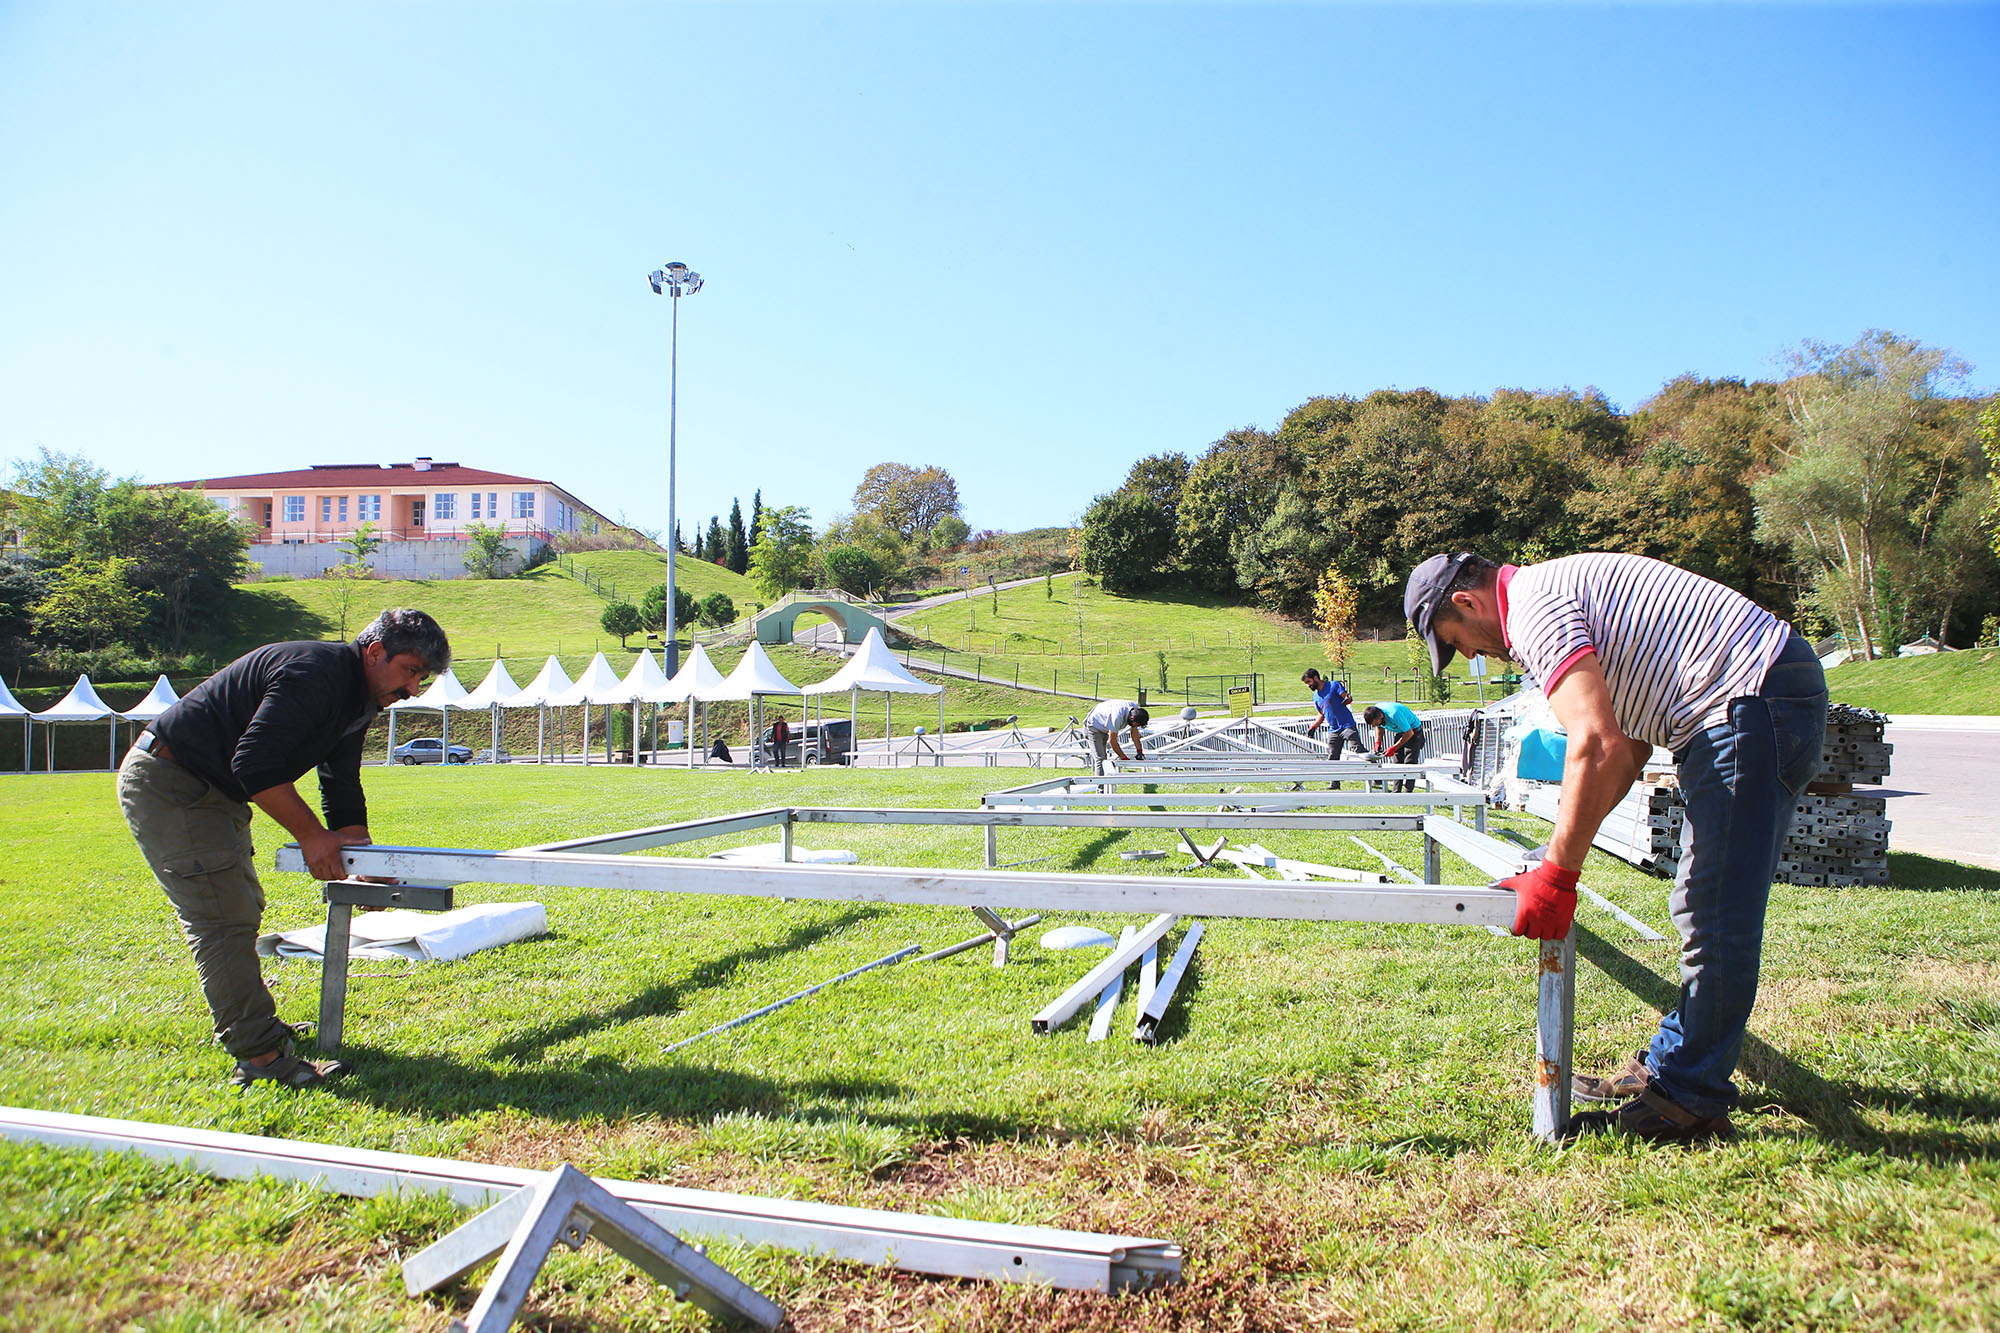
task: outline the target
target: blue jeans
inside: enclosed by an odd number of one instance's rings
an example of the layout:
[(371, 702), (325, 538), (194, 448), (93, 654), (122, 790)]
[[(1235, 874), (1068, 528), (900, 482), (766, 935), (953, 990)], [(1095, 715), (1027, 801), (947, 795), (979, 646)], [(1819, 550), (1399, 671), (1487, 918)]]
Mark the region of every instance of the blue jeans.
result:
[(1685, 1109), (1706, 1118), (1723, 1114), (1737, 1101), (1732, 1079), (1756, 996), (1764, 925), (1771, 883), (1799, 796), (1821, 768), (1828, 695), (1822, 669), (1809, 644), (1794, 631), (1756, 694), (1731, 700), (1727, 722), (1705, 730), (1675, 756), (1686, 809), (1679, 874), (1670, 900), (1672, 916), (1683, 940), (1679, 1003), (1665, 1016), (1645, 1058), (1655, 1084)]

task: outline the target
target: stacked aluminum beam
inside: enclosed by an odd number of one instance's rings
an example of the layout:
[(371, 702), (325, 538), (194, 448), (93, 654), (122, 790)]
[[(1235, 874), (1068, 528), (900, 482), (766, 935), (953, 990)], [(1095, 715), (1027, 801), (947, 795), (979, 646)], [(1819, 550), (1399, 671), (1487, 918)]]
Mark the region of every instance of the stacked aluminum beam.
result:
[(1888, 777), (1892, 747), (1884, 738), (1886, 716), (1872, 710), (1834, 703), (1829, 708), (1822, 772), (1818, 781), (1797, 801), (1792, 826), (1780, 855), (1777, 880), (1791, 884), (1840, 887), (1888, 883), (1887, 847), (1889, 828), (1885, 796), (1852, 794), (1853, 784), (1878, 784)]
[[(1678, 787), (1666, 783), (1637, 782), (1606, 817), (1593, 839), (1593, 846), (1652, 873), (1672, 878), (1678, 869), (1685, 810)], [(1554, 823), (1561, 787), (1549, 785), (1530, 792), (1525, 807), (1529, 813)]]

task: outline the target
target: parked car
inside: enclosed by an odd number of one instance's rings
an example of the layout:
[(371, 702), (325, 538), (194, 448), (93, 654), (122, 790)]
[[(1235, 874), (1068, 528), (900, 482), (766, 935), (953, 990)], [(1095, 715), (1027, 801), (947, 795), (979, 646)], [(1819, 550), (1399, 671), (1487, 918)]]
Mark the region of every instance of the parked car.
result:
[(842, 718), (816, 722), (804, 722), (793, 727), (791, 743), (787, 746), (787, 763), (797, 764), (801, 755), (805, 764), (848, 764), (852, 747), (852, 725), (850, 720)]
[(470, 762), (474, 753), (470, 747), (454, 744), (447, 747), (440, 738), (418, 738), (398, 746), (391, 752), (394, 759), (406, 765), (434, 763), (464, 764)]
[(495, 763), (512, 763), (511, 753), (504, 747), (496, 751), (490, 748), (479, 750), (471, 762), (482, 764)]

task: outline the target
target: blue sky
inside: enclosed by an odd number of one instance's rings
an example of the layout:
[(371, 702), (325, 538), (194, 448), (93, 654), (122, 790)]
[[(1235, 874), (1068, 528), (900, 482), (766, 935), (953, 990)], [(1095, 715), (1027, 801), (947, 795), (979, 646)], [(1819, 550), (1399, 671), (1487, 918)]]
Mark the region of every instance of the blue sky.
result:
[(1884, 327), (1960, 352), (1989, 387), (2000, 371), (2000, 8), (1147, 5), (108, 5), (0, 3), (0, 460), (50, 447), (150, 481), (424, 455), (557, 480), (609, 514), (665, 525), (668, 309), (644, 275), (668, 259), (691, 263), (709, 286), (682, 304), (679, 507), (684, 530), (753, 492), (833, 518), (872, 462), (942, 463), (956, 475), (973, 526), (1015, 529), (1069, 521), (1145, 453), (1199, 450), (1233, 426), (1271, 426), (1310, 395), (1426, 385), (1450, 393), (1592, 385), (1630, 409), (1675, 374), (1769, 377), (1787, 346)]

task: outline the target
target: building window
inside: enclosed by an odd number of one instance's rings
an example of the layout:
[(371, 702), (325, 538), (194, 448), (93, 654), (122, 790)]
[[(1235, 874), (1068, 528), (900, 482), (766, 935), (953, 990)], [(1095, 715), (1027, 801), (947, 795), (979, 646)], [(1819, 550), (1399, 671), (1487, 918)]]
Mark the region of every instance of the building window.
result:
[(424, 526), (425, 514), (425, 501), (421, 498), (413, 500), (411, 506), (411, 523), (413, 528), (420, 528)]
[(265, 502), (263, 506), (263, 527), (268, 529), (272, 526), (273, 516), (273, 504), (270, 502)]
[(439, 493), (432, 498), (432, 516), (435, 520), (448, 521), (456, 519), (456, 493)]
[(481, 519), (482, 513), (482, 493), (472, 491), (471, 500), (470, 517), (475, 520)]
[(497, 519), (499, 514), (496, 492), (487, 492), (486, 499), (488, 518)]
[(337, 521), (343, 524), (348, 521), (348, 497), (343, 495), (337, 498)]
[(534, 492), (512, 492), (512, 517), (519, 519), (531, 519), (535, 517), (535, 504), (536, 496)]
[(284, 512), (284, 520), (288, 523), (296, 523), (305, 521), (306, 513), (306, 500), (303, 495), (283, 497)]
[(319, 521), (322, 526), (330, 526), (332, 522), (332, 497), (322, 495), (321, 502)]
[[(357, 519), (362, 522), (379, 521), (381, 516), (381, 496), (377, 495), (362, 495), (357, 498)], [(342, 517), (345, 518), (346, 500), (342, 498)]]

